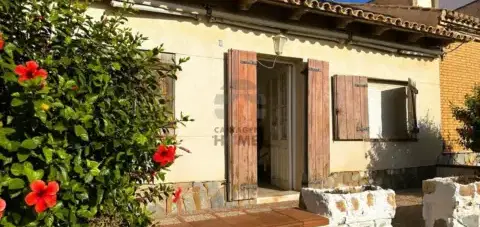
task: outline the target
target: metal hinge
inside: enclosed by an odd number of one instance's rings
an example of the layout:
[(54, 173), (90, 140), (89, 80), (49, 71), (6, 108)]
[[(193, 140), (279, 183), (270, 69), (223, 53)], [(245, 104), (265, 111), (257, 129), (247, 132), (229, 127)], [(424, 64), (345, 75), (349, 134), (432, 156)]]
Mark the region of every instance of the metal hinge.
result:
[(243, 64), (257, 65), (256, 61), (250, 60), (241, 60), (240, 63)]
[(368, 87), (368, 84), (366, 83), (355, 83), (355, 85), (353, 86), (358, 87)]
[(357, 131), (364, 132), (369, 131), (369, 127), (363, 127), (365, 128), (359, 127), (357, 127)]
[(240, 185), (240, 187), (241, 191), (243, 189), (257, 189), (258, 187), (258, 185), (256, 184), (244, 184)]
[(310, 67), (308, 69), (309, 71), (320, 72), (321, 71), (320, 68), (316, 68)]

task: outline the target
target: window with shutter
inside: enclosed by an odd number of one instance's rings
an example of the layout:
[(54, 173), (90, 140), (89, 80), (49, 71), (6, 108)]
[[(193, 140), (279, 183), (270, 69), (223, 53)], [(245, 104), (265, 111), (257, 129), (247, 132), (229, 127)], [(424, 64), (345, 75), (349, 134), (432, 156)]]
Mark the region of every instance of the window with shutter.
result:
[(337, 140), (360, 140), (368, 138), (369, 132), (368, 103), (368, 84), (367, 77), (357, 76), (337, 75), (333, 77), (333, 92), (334, 114), (333, 112), (334, 120), (334, 138)]
[(408, 81), (407, 90), (408, 108), (407, 106), (408, 114), (408, 134), (410, 138), (416, 139), (419, 132), (418, 123), (417, 125), (416, 106), (416, 97), (418, 93), (418, 89), (416, 88), (416, 84), (410, 78)]
[(394, 141), (415, 139), (418, 131), (416, 120), (415, 100), (417, 91), (413, 82), (393, 81), (380, 80), (376, 79), (369, 80), (368, 95), (368, 99), (370, 138), (371, 140)]
[[(157, 74), (158, 88), (165, 99), (164, 102), (167, 110), (172, 117), (173, 120), (175, 113), (174, 91), (175, 79), (167, 75), (171, 72), (174, 66), (175, 60), (175, 54), (171, 53), (161, 53), (157, 56), (158, 60), (154, 69)], [(162, 136), (175, 136), (175, 125), (173, 124), (163, 129)]]
[(168, 73), (172, 68), (175, 62), (175, 54), (169, 53), (160, 53), (158, 57), (158, 62), (155, 68), (158, 74), (158, 78), (159, 88), (162, 94), (166, 99), (166, 104), (169, 110), (173, 114), (175, 113), (174, 90), (175, 79), (168, 76)]
[(416, 138), (419, 131), (417, 123), (416, 112), (416, 95), (419, 93), (414, 83), (410, 78), (408, 82), (376, 79), (367, 79), (367, 77), (355, 76), (342, 76), (338, 75), (333, 77), (333, 86), (334, 92), (333, 96), (334, 108), (334, 138), (337, 140), (365, 140), (363, 139), (388, 141), (417, 139)]

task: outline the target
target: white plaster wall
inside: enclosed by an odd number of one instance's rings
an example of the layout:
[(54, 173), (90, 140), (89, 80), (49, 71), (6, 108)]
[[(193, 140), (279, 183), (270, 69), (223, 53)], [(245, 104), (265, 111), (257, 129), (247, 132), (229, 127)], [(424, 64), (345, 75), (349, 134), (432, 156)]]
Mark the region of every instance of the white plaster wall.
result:
[[(167, 176), (167, 180), (175, 182), (221, 180), (225, 180), (225, 149), (220, 143), (215, 145), (213, 136), (222, 136), (214, 130), (224, 126), (224, 120), (215, 116), (215, 110), (224, 106), (215, 103), (215, 96), (224, 94), (223, 86), (224, 80), (224, 55), (230, 48), (274, 55), (272, 37), (264, 33), (228, 27), (221, 25), (167, 18), (160, 15), (142, 13), (129, 18), (127, 26), (149, 38), (143, 47), (150, 48), (163, 43), (166, 51), (176, 53), (178, 57), (190, 57), (190, 61), (184, 65), (175, 86), (175, 107), (178, 114), (182, 111), (192, 116), (196, 120), (178, 131), (179, 138), (183, 139), (183, 145), (191, 150), (193, 154), (187, 154), (178, 159)], [(428, 118), (436, 128), (440, 122), (439, 75), (439, 60), (425, 60), (389, 55), (366, 49), (337, 46), (330, 42), (291, 37), (283, 51), (284, 56), (306, 59), (311, 58), (330, 62), (330, 75), (340, 74), (345, 75), (361, 75), (370, 77), (405, 81), (413, 77), (420, 92), (417, 99), (418, 119)], [(420, 141), (415, 143), (391, 143), (376, 145), (374, 151), (370, 142), (331, 142), (331, 172), (364, 170), (368, 168), (375, 169), (386, 169), (433, 165), (437, 156), (441, 150), (441, 141), (424, 132), (420, 137)], [(108, 5), (96, 5), (87, 12), (92, 16), (99, 17)], [(382, 160), (371, 163), (371, 159), (375, 160), (378, 156)]]

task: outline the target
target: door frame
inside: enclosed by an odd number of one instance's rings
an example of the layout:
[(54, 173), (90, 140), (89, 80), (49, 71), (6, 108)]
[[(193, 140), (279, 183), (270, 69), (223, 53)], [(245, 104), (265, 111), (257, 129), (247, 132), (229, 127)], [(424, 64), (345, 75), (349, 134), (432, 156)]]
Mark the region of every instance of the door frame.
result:
[[(265, 55), (257, 53), (257, 61), (268, 62), (273, 64), (274, 60), (276, 65), (278, 63), (284, 64), (289, 66), (289, 71), (287, 75), (287, 110), (287, 117), (288, 121), (287, 126), (288, 133), (287, 133), (289, 160), (289, 190), (295, 190), (296, 174), (296, 164), (297, 156), (295, 152), (295, 148), (297, 144), (296, 137), (294, 137), (294, 130), (297, 126), (295, 119), (296, 119), (296, 103), (292, 100), (296, 100), (297, 96), (294, 90), (296, 86), (296, 80), (294, 79), (296, 75), (296, 64), (293, 62), (288, 60), (278, 59), (279, 58), (272, 55)], [(257, 69), (257, 78), (259, 75)]]

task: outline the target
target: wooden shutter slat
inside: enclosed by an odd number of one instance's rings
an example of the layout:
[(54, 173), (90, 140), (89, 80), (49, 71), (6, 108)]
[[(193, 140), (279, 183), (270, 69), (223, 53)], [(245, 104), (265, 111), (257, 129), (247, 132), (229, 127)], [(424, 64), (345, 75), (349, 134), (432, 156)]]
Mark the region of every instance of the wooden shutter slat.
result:
[(368, 86), (366, 77), (356, 76), (350, 76), (336, 75), (334, 78), (334, 105), (335, 113), (334, 111), (335, 133), (335, 139), (344, 140), (357, 140), (364, 139), (368, 133)]
[[(369, 132), (369, 124), (368, 103), (368, 86), (362, 86), (364, 87), (360, 87), (360, 94), (359, 103), (361, 103), (360, 109), (361, 115), (361, 121), (360, 126), (366, 131), (360, 132), (360, 133), (357, 138), (360, 139), (364, 139), (369, 138), (370, 133)], [(367, 77), (359, 77), (359, 83), (361, 84), (368, 85), (368, 81)]]
[(408, 117), (408, 133), (411, 138), (416, 138), (416, 134), (418, 133), (418, 128), (416, 114), (416, 96), (418, 93), (418, 91), (414, 82), (410, 79), (408, 81), (407, 91), (408, 105), (407, 110), (408, 114), (407, 119)]
[(354, 100), (355, 98), (353, 94), (355, 88), (354, 83), (354, 78), (356, 77), (345, 77), (345, 109), (346, 121), (347, 139), (355, 139), (356, 137), (356, 124), (351, 124), (351, 122), (355, 122), (354, 115), (354, 104), (354, 103), (356, 103), (349, 100)]
[(334, 78), (335, 84), (335, 96), (334, 100), (335, 100), (336, 132), (337, 139), (348, 139), (347, 128), (346, 105), (346, 81), (344, 76), (337, 76)]
[(314, 187), (321, 186), (322, 182), (329, 176), (329, 165), (330, 159), (329, 155), (330, 151), (330, 130), (329, 132), (330, 125), (329, 76), (329, 71), (328, 62), (327, 62), (310, 59), (308, 61), (308, 90), (307, 105), (308, 109), (307, 118), (307, 137), (308, 145), (307, 149), (308, 171), (308, 182), (309, 186)]
[(256, 143), (255, 144), (257, 121), (257, 104), (256, 91), (257, 87), (256, 74), (256, 53), (236, 50), (230, 50), (228, 55), (229, 57), (229, 94), (228, 127), (234, 131), (230, 131), (228, 148), (229, 152), (229, 193), (228, 197), (230, 201), (235, 200), (240, 200), (255, 199), (257, 195), (257, 166)]
[[(248, 92), (249, 92), (249, 98), (248, 102), (249, 106), (249, 123), (248, 127), (251, 131), (248, 137), (249, 143), (248, 168), (247, 183), (250, 185), (257, 185), (257, 143), (255, 142), (257, 137), (257, 77), (257, 70), (256, 66), (251, 66), (251, 64), (248, 68), (248, 81), (250, 81)], [(252, 199), (257, 198), (257, 187), (248, 187), (248, 199)], [(257, 62), (256, 53), (252, 52), (248, 52), (248, 60), (251, 62)]]
[[(354, 122), (358, 122), (355, 126), (354, 131), (355, 133), (354, 138), (361, 138), (362, 136), (362, 131), (358, 130), (358, 128), (363, 128), (363, 121), (362, 117), (363, 113), (362, 106), (362, 101), (360, 98), (359, 102), (354, 102), (353, 105)], [(356, 86), (354, 87), (353, 88), (353, 96), (356, 97), (360, 97), (362, 94), (362, 87)], [(360, 77), (356, 76), (354, 77), (353, 78), (353, 83), (356, 84), (360, 84)]]
[(322, 153), (323, 160), (322, 158), (323, 175), (321, 175), (325, 178), (329, 176), (330, 166), (330, 115), (331, 111), (330, 106), (330, 85), (329, 66), (329, 62), (323, 62), (322, 80), (322, 102), (323, 106), (322, 107), (323, 113), (322, 120), (323, 118), (322, 139), (322, 146), (324, 150)]

